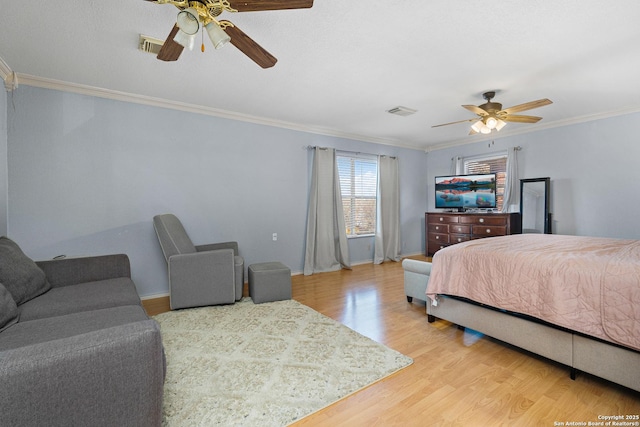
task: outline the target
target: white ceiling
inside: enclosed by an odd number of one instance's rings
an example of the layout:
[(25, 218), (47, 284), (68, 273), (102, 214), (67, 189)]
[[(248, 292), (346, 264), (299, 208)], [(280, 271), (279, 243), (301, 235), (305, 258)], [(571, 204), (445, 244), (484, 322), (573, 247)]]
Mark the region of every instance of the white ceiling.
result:
[[(589, 0), (453, 0), (317, 0), (311, 9), (222, 14), (279, 59), (274, 68), (263, 70), (231, 45), (215, 51), (206, 39), (206, 53), (185, 51), (177, 62), (167, 63), (137, 49), (139, 34), (164, 39), (172, 28), (178, 9), (141, 0), (68, 0), (27, 2), (3, 0), (0, 9), (0, 64), (17, 73), (18, 81), (53, 80), (175, 102), (219, 114), (316, 132), (426, 150), (478, 140), (483, 136), (468, 136), (469, 123), (436, 128), (430, 126), (474, 117), (461, 104), (481, 104), (483, 91), (498, 90), (495, 100), (507, 107), (542, 98), (550, 98), (554, 104), (524, 113), (544, 117), (538, 124), (508, 124), (498, 135), (509, 135), (640, 110), (640, 2), (636, 0), (609, 2)], [(419, 111), (410, 117), (393, 116), (385, 111), (400, 105)]]

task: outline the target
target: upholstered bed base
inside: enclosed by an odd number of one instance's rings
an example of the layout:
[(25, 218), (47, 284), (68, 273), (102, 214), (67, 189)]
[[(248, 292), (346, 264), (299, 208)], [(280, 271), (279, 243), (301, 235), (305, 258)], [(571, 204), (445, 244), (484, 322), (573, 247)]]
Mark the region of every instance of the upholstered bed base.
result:
[(619, 384), (640, 392), (640, 352), (638, 352), (565, 330), (471, 302), (445, 296), (438, 296), (438, 306), (433, 305), (431, 300), (427, 298), (427, 311), (429, 322), (433, 322), (435, 317), (475, 330), (497, 339), (566, 365), (571, 368), (571, 375), (574, 379), (576, 371), (583, 371)]

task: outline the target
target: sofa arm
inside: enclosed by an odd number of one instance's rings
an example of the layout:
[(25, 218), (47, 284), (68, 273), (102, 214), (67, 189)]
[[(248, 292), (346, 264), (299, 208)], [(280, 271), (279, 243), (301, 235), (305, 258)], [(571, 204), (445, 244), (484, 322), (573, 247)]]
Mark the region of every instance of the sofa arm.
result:
[(196, 245), (196, 250), (199, 252), (211, 251), (223, 249), (231, 249), (234, 251), (235, 259), (235, 286), (236, 284), (235, 292), (235, 300), (238, 301), (242, 298), (244, 286), (244, 259), (239, 254), (238, 242), (233, 241), (231, 242), (216, 243), (212, 244)]
[(170, 292), (170, 305), (172, 309), (222, 304), (230, 304), (235, 302), (235, 272), (234, 253), (232, 249), (221, 249), (217, 250), (173, 255), (168, 259), (168, 269)]
[(162, 421), (162, 401), (165, 372), (165, 360), (159, 327), (154, 320), (144, 320), (62, 339), (27, 346), (0, 352), (0, 418), (2, 425), (19, 426), (77, 426), (81, 425), (104, 426), (160, 426)]
[(127, 254), (117, 254), (113, 255), (109, 255), (74, 258), (69, 258), (41, 261), (36, 263), (44, 272), (50, 284), (54, 287), (58, 287), (71, 285), (114, 278), (127, 277), (131, 278), (130, 262)]

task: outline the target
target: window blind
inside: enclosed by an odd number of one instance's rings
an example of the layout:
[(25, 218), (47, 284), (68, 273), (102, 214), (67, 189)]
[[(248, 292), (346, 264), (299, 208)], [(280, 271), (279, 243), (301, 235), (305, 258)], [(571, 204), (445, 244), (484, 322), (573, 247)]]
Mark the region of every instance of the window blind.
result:
[(463, 159), (465, 174), (475, 174), (496, 173), (496, 189), (497, 209), (501, 211), (503, 204), (506, 179), (506, 172), (507, 154), (498, 156)]
[(336, 157), (342, 197), (347, 237), (375, 234), (376, 218), (377, 176), (378, 171), (377, 156), (337, 153)]

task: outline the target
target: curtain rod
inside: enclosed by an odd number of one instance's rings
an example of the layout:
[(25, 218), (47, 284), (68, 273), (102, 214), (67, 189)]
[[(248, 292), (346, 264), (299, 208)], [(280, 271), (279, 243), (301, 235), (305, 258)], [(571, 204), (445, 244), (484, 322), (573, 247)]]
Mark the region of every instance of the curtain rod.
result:
[[(515, 146), (517, 147), (513, 147), (515, 151), (521, 151), (523, 148), (520, 146)], [(450, 159), (452, 160), (457, 159), (461, 159), (464, 157), (460, 156), (455, 156)], [(477, 157), (483, 157), (485, 156), (481, 155)], [(475, 157), (474, 155), (473, 157)]]
[[(354, 154), (358, 155), (363, 154), (372, 156), (389, 157), (395, 159), (396, 159), (396, 156), (391, 156), (380, 154), (366, 153), (353, 151), (338, 149), (334, 149), (338, 152), (340, 152)], [(305, 147), (307, 150), (311, 150), (315, 149), (326, 150), (328, 147), (313, 146), (309, 145)]]

